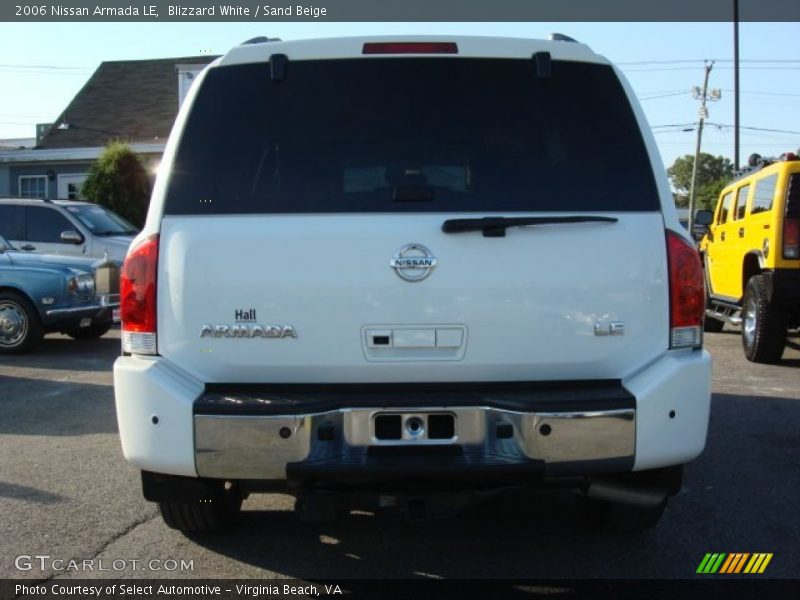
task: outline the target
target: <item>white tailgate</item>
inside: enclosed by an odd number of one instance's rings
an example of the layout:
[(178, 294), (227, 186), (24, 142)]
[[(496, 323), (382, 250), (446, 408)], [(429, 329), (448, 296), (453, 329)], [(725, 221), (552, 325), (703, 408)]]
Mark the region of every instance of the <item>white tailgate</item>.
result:
[[(602, 379), (624, 377), (665, 351), (668, 343), (668, 298), (664, 228), (660, 213), (611, 213), (619, 222), (568, 224), (508, 228), (506, 237), (488, 238), (477, 232), (446, 234), (440, 230), (444, 219), (485, 216), (476, 214), (278, 215), (165, 217), (162, 223), (159, 260), (158, 353), (205, 381), (222, 383), (421, 382)], [(203, 325), (236, 325), (236, 311), (255, 311), (255, 321), (243, 325), (292, 326), (298, 337), (266, 338), (200, 336)], [(390, 260), (402, 245), (420, 243), (434, 254), (438, 264), (427, 278), (418, 282), (403, 281), (390, 266)], [(384, 330), (395, 335), (398, 347), (370, 349), (365, 333)], [(612, 322), (622, 323), (624, 335), (596, 335), (595, 327), (606, 333)], [(426, 348), (437, 333), (451, 347), (441, 350)]]

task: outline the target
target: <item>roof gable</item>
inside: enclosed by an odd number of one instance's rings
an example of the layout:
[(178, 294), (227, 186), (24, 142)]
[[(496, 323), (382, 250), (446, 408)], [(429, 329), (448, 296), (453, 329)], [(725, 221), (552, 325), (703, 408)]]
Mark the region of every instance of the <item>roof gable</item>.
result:
[(112, 140), (131, 142), (153, 142), (166, 141), (178, 111), (178, 65), (205, 65), (214, 60), (216, 56), (202, 56), (145, 60), (103, 62), (40, 141), (38, 148), (58, 148), (103, 146)]

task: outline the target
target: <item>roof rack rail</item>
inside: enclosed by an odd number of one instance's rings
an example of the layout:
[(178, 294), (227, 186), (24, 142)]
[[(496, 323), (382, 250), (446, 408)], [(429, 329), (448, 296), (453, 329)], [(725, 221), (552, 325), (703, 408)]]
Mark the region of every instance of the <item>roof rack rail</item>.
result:
[(800, 160), (798, 156), (800, 149), (797, 153), (791, 152), (782, 153), (779, 157), (763, 157), (759, 154), (755, 153), (751, 154), (748, 158), (747, 165), (734, 172), (734, 181), (760, 170), (777, 162)]
[(552, 41), (561, 41), (574, 43), (578, 43), (577, 40), (569, 36), (559, 33), (551, 33), (548, 38)]
[(734, 172), (733, 177), (735, 181), (749, 175), (775, 162), (774, 159), (765, 158), (755, 152), (748, 157), (747, 164)]
[(281, 38), (271, 38), (264, 36), (259, 36), (247, 40), (240, 45), (258, 44), (263, 43), (274, 42), (278, 42), (282, 41)]
[(47, 203), (53, 203), (50, 198), (30, 197), (23, 197), (19, 195), (5, 194), (0, 194), (0, 199), (22, 200), (41, 201)]

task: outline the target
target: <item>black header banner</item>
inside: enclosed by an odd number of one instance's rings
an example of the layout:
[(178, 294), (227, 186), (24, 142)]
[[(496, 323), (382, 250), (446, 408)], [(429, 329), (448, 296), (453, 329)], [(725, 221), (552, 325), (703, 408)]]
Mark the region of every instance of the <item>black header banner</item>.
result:
[(714, 22), (733, 21), (735, 5), (738, 1), (740, 21), (779, 22), (800, 21), (800, 0), (454, 0), (235, 0), (231, 2), (217, 2), (210, 0), (57, 0), (52, 2), (39, 0), (8, 0), (0, 3), (0, 22), (207, 22), (290, 21), (349, 22), (542, 22), (563, 21), (586, 22)]

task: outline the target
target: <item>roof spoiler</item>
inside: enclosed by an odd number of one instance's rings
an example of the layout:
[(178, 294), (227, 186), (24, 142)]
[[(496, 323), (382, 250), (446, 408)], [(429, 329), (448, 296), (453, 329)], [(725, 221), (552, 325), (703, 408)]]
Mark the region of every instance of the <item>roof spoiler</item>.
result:
[(565, 42), (578, 43), (575, 39), (566, 35), (559, 33), (551, 33), (548, 38), (552, 41), (561, 41)]
[(258, 36), (245, 41), (240, 45), (247, 45), (282, 41), (282, 38), (271, 38), (264, 36)]

